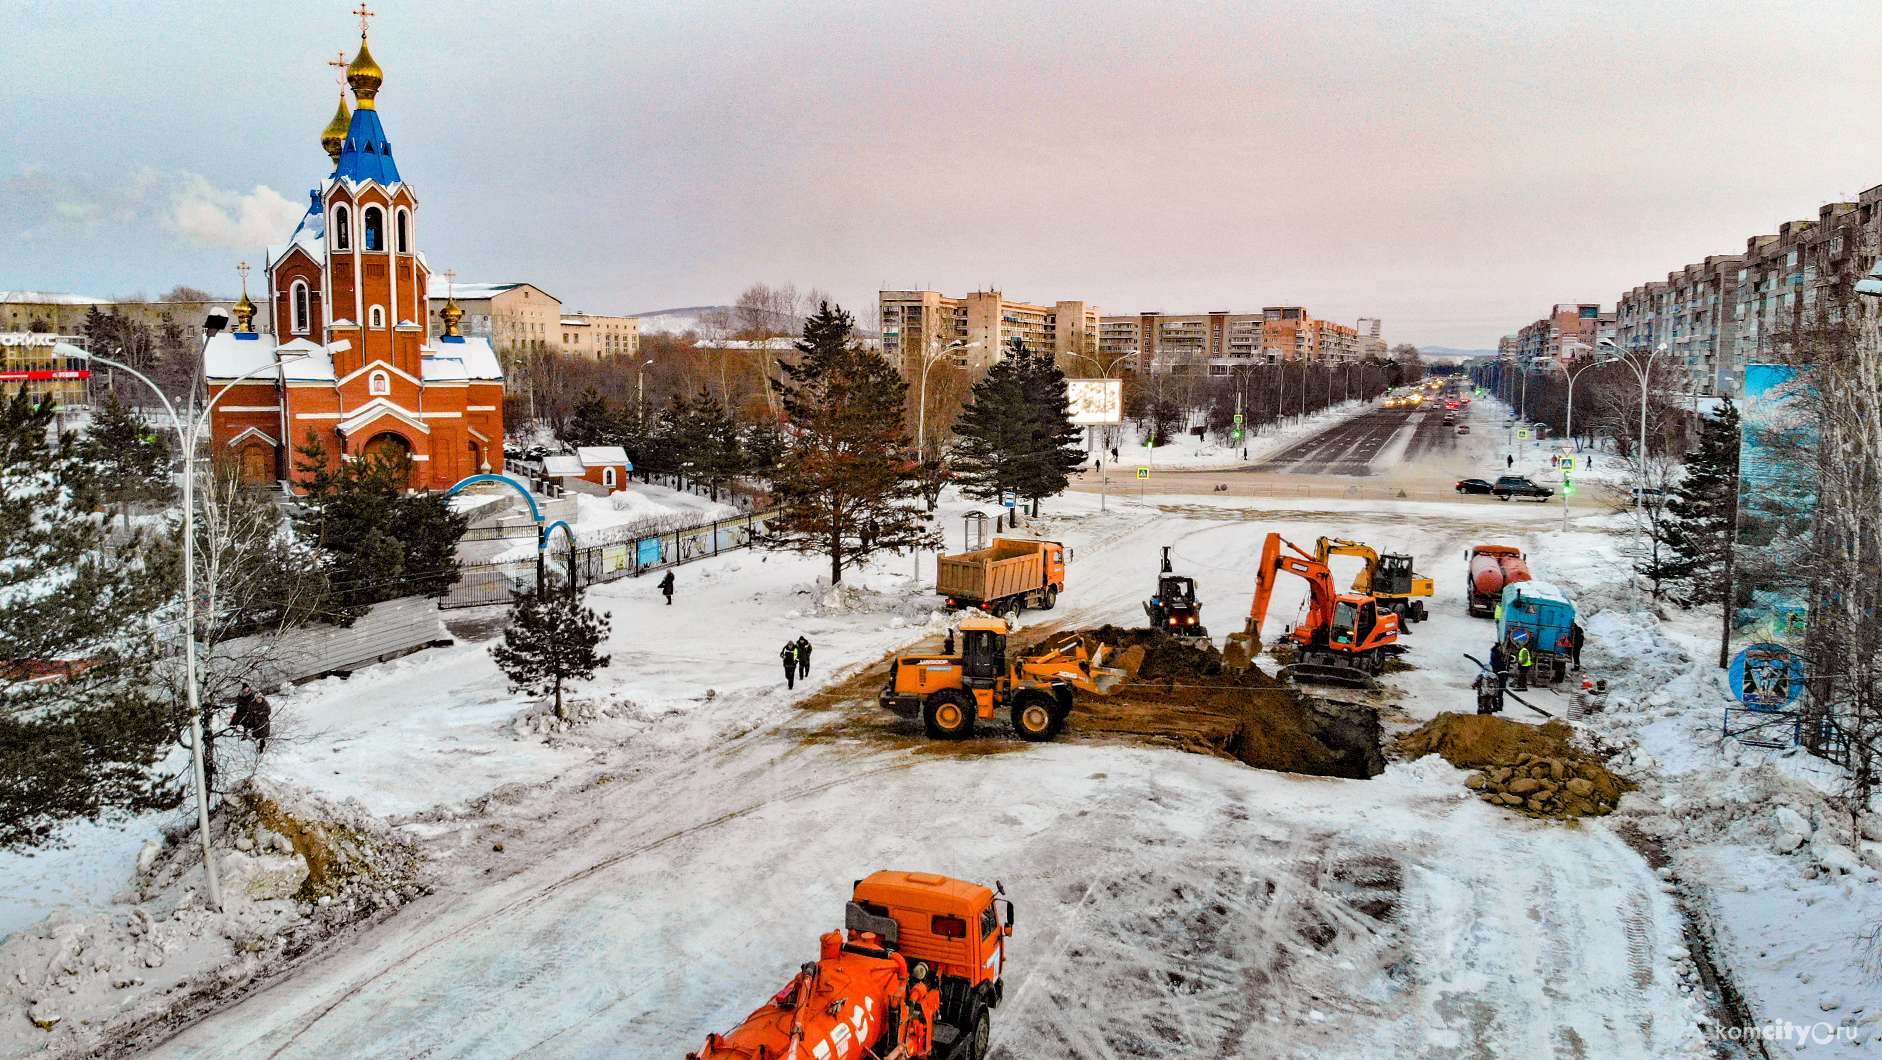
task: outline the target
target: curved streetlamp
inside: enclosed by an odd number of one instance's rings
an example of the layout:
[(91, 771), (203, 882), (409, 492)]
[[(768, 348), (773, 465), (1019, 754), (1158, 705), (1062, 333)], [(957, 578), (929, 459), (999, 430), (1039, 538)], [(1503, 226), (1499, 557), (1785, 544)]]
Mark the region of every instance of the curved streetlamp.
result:
[(946, 355), (956, 351), (980, 346), (980, 342), (962, 342), (957, 340), (944, 346), (934, 348), (923, 356), (924, 364), (920, 379), (918, 394), (918, 435), (917, 454), (925, 454), (925, 388), (928, 371)]
[[(1617, 356), (1604, 363), (1622, 363), (1635, 373), (1640, 383), (1642, 407), (1641, 411), (1638, 450), (1640, 472), (1634, 489), (1636, 522), (1634, 538), (1634, 551), (1639, 554), (1644, 497), (1647, 448), (1647, 417), (1648, 387), (1653, 359), (1669, 348), (1664, 342), (1649, 353), (1642, 363), (1636, 364), (1631, 351), (1625, 350), (1609, 338), (1598, 339), (1598, 345), (1612, 349)], [(1637, 610), (1638, 580), (1630, 571), (1630, 611)]]
[[(194, 575), (194, 488), (196, 453), (203, 426), (208, 423), (213, 405), (236, 385), (271, 371), (278, 371), (281, 365), (313, 356), (307, 353), (277, 359), (234, 380), (206, 402), (197, 418), (186, 425), (162, 389), (136, 369), (116, 360), (87, 352), (81, 358), (127, 372), (150, 387), (162, 403), (177, 434), (184, 465), (183, 498), (183, 522), (186, 701), (189, 712), (194, 780), (198, 805), (198, 822), (210, 905), (218, 911), (222, 908), (219, 886), (211, 857), (209, 813), (197, 675)], [(212, 308), (204, 324), (205, 345), (228, 324), (227, 311)]]

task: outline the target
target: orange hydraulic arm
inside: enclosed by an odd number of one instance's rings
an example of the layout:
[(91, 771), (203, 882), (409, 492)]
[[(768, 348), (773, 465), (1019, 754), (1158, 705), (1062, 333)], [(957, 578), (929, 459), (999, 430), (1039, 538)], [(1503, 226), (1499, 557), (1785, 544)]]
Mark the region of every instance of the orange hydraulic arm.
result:
[[(1256, 588), (1245, 632), (1248, 638), (1259, 644), (1260, 629), (1265, 617), (1278, 572), (1285, 570), (1308, 581), (1310, 589), (1309, 615), (1299, 628), (1310, 633), (1331, 623), (1336, 593), (1330, 569), (1323, 563), (1317, 561), (1291, 542), (1284, 542), (1278, 533), (1270, 533), (1265, 542), (1258, 571)], [(1282, 554), (1281, 547), (1283, 542), (1299, 556)]]

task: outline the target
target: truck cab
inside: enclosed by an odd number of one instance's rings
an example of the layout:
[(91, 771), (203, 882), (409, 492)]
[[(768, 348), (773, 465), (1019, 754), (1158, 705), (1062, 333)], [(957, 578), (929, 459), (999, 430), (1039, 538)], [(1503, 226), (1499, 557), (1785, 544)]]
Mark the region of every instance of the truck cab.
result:
[(948, 1057), (960, 1043), (968, 1046), (962, 1056), (984, 1056), (990, 1025), (989, 1012), (1003, 1000), (1004, 940), (1013, 933), (1013, 905), (985, 886), (929, 873), (882, 870), (856, 882), (846, 914), (846, 925), (853, 934), (871, 931), (905, 959), (911, 969), (925, 963), (939, 987), (942, 1001), (935, 1028), (935, 1054)]

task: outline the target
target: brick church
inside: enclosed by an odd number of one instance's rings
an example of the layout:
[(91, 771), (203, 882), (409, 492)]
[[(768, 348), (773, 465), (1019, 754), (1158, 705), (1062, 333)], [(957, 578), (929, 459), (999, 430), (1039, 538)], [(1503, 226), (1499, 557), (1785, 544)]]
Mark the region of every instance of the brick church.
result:
[(273, 335), (255, 330), (258, 308), (245, 292), (235, 308), (236, 329), (213, 337), (205, 350), (205, 378), (211, 398), (232, 387), (216, 404), (211, 422), (214, 455), (238, 464), (246, 481), (261, 484), (293, 480), (298, 447), (318, 439), (333, 461), (401, 452), (413, 459), (412, 487), (441, 490), (472, 474), (503, 470), (502, 372), (488, 339), (459, 335), (460, 311), (453, 300), (439, 315), (442, 333), (433, 334), (428, 299), (430, 270), (418, 242), (418, 198), (400, 175), (375, 104), (383, 76), (362, 35), (361, 48), (345, 73), (357, 106), (349, 113), (343, 91), (337, 113), (321, 139), (333, 165), (287, 243), (267, 249), (266, 288)]

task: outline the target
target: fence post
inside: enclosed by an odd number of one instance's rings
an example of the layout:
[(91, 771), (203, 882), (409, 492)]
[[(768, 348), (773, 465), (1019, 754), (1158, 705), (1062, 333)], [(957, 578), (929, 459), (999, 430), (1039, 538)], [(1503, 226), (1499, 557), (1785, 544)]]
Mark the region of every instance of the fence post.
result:
[(719, 521), (715, 519), (711, 526), (712, 544), (712, 554), (715, 558), (719, 553)]

